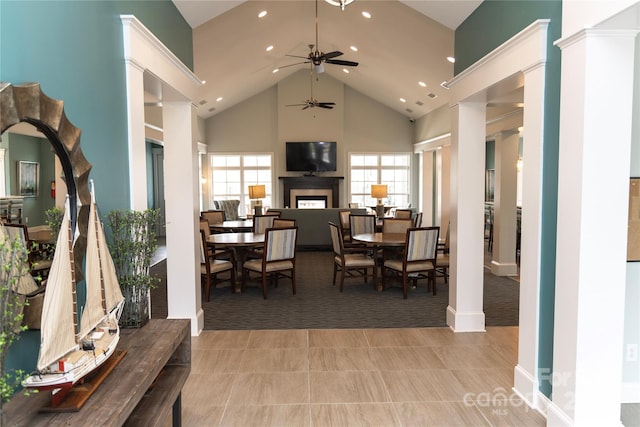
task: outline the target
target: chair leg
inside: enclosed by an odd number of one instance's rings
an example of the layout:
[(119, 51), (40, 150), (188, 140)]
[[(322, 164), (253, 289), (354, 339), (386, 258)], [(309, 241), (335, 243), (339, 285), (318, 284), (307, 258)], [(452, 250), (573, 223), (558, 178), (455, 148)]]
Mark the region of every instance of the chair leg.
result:
[(231, 277), (230, 281), (231, 281), (230, 287), (231, 293), (235, 293), (236, 280), (236, 276), (235, 273), (236, 269), (235, 265), (233, 265), (230, 271)]
[(205, 280), (205, 299), (208, 303), (210, 300), (210, 296), (211, 280), (210, 275), (207, 274)]
[(296, 296), (296, 288), (295, 275), (296, 277), (295, 270), (295, 263), (291, 271), (292, 290), (294, 296), (295, 294)]
[(263, 295), (263, 299), (267, 300), (267, 275), (269, 275), (265, 272), (263, 272), (262, 275), (262, 285)]
[(336, 262), (334, 260), (333, 277), (333, 286), (335, 286), (336, 282), (337, 272), (338, 266)]
[(408, 289), (408, 275), (405, 271), (403, 274), (403, 299), (407, 299)]
[(243, 268), (242, 270), (241, 287), (241, 293), (244, 293), (246, 288), (246, 282), (248, 274), (249, 274), (247, 269)]
[(436, 296), (436, 277), (435, 270), (433, 270), (429, 272), (428, 276), (428, 280), (432, 283), (433, 295), (434, 296)]

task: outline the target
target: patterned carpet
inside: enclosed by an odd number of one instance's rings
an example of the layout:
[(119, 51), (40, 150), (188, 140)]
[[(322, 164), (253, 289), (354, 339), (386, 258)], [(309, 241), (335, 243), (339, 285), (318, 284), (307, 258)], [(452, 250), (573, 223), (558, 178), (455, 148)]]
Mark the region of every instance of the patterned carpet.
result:
[[(449, 289), (441, 276), (437, 280), (437, 296), (426, 290), (426, 281), (421, 281), (416, 289), (410, 289), (407, 301), (403, 300), (400, 282), (382, 292), (375, 291), (371, 283), (365, 285), (361, 279), (346, 279), (343, 293), (339, 292), (338, 285), (332, 287), (332, 253), (299, 251), (297, 255), (297, 295), (292, 295), (290, 280), (281, 280), (278, 288), (269, 288), (268, 300), (263, 300), (261, 290), (254, 281), (244, 294), (232, 294), (226, 284), (211, 291), (211, 302), (203, 302), (206, 330), (288, 329), (441, 327), (447, 325), (445, 320)], [(514, 279), (494, 276), (485, 269), (484, 282), (484, 308), (487, 326), (518, 326), (519, 283)], [(167, 316), (166, 295), (166, 260), (152, 267), (151, 274), (161, 278), (161, 285), (152, 291), (152, 318), (162, 318)]]

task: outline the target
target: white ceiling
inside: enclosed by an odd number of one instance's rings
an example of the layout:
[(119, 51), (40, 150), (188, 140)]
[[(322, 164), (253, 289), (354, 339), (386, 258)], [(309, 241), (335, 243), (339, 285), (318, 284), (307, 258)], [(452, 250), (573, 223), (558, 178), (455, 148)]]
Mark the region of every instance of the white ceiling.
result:
[[(454, 54), (454, 30), (483, 0), (373, 0), (356, 0), (343, 10), (318, 0), (318, 45), (321, 52), (341, 51), (344, 55), (334, 58), (358, 62), (357, 68), (325, 63), (325, 73), (341, 82), (414, 120), (448, 103), (448, 91), (439, 84), (453, 78), (453, 65), (445, 58)], [(282, 68), (274, 74), (272, 69), (304, 61), (287, 55), (306, 57), (309, 52), (308, 44), (315, 44), (315, 0), (275, 0), (224, 1), (172, 0), (193, 30), (194, 73), (207, 83), (201, 88), (198, 116), (208, 118), (271, 87), (291, 74), (310, 66), (305, 64)], [(371, 20), (361, 16), (364, 9), (372, 15)], [(264, 9), (269, 13), (262, 19), (256, 15)], [(340, 101), (323, 99), (321, 92), (313, 95), (322, 101)], [(308, 93), (300, 93), (300, 101), (307, 98)], [(357, 53), (349, 49), (351, 45), (357, 46)], [(270, 52), (265, 51), (268, 45), (275, 46)], [(343, 73), (343, 68), (349, 69), (349, 74)], [(420, 81), (426, 83), (426, 87), (419, 86)]]

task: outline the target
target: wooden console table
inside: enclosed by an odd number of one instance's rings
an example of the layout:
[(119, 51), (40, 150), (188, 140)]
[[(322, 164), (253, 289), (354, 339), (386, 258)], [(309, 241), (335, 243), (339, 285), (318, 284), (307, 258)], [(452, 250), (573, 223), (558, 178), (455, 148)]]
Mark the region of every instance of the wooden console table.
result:
[(74, 425), (111, 426), (134, 425), (157, 426), (163, 425), (171, 413), (174, 426), (181, 426), (181, 390), (191, 370), (191, 350), (190, 321), (186, 319), (152, 319), (141, 329), (122, 329), (118, 350), (125, 350), (126, 354), (120, 362), (79, 412), (67, 413), (41, 413), (39, 409), (47, 406), (50, 400), (50, 392), (42, 392), (28, 396), (18, 394), (5, 406), (8, 425), (15, 426), (65, 426)]

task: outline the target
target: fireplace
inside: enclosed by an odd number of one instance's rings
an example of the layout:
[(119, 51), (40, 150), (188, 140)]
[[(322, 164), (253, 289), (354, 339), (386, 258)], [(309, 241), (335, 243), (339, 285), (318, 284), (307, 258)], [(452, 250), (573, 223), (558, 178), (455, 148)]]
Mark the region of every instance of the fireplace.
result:
[(327, 207), (327, 196), (313, 195), (299, 195), (295, 197), (296, 204), (296, 208), (303, 209), (323, 209)]
[(301, 177), (279, 177), (283, 182), (284, 207), (321, 208), (338, 208), (340, 200), (339, 197), (339, 185), (340, 181), (344, 177), (332, 177), (305, 176)]

